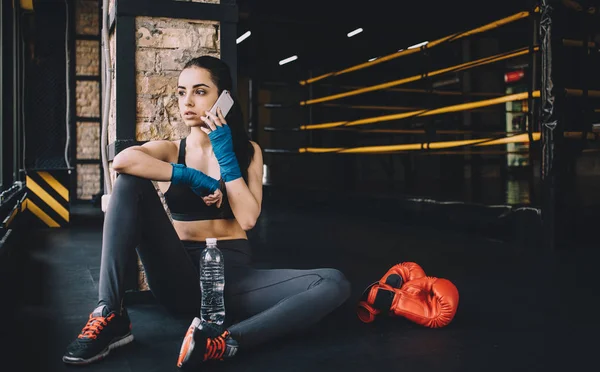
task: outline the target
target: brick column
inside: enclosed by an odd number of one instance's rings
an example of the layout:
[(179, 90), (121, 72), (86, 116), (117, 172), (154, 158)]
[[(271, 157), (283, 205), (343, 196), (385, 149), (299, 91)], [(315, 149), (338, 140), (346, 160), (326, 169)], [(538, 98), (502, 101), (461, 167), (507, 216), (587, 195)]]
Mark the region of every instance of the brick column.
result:
[(135, 62), (137, 106), (136, 127), (136, 140), (141, 141), (160, 139), (178, 139), (188, 135), (189, 129), (183, 124), (178, 109), (176, 90), (179, 73), (183, 66), (189, 59), (202, 55), (211, 55), (220, 58), (219, 22), (147, 17), (136, 17), (136, 47)]
[[(176, 89), (179, 72), (185, 63), (191, 58), (203, 55), (210, 55), (224, 59), (235, 73), (237, 69), (235, 47), (237, 16), (237, 7), (234, 1), (205, 0), (199, 1), (159, 0), (148, 1), (126, 0), (112, 0), (109, 9), (111, 16), (110, 48), (113, 68), (117, 72), (113, 76), (109, 120), (108, 159), (112, 160), (117, 153), (130, 146), (157, 139), (174, 140), (188, 136), (189, 130), (183, 123), (178, 111)], [(143, 268), (139, 263), (139, 289), (147, 289)], [(115, 175), (111, 169), (111, 177), (114, 183)]]
[(75, 5), (75, 81), (76, 147), (77, 199), (88, 200), (101, 191), (100, 144), (101, 97), (100, 86), (100, 43), (99, 4), (98, 0), (76, 0)]

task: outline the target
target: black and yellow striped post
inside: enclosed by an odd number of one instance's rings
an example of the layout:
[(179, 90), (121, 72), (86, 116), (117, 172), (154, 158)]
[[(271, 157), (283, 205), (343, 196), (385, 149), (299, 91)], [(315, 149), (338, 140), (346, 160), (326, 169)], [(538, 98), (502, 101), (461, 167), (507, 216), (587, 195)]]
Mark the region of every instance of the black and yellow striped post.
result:
[(24, 208), (40, 222), (41, 226), (50, 227), (63, 227), (68, 226), (70, 220), (69, 185), (70, 176), (67, 170), (29, 170), (26, 177), (27, 197), (24, 204)]
[(22, 201), (18, 201), (15, 205), (11, 211), (2, 222), (0, 227), (3, 229), (7, 229), (10, 228), (13, 222), (16, 218), (19, 213), (24, 211), (25, 209), (25, 201), (21, 202)]

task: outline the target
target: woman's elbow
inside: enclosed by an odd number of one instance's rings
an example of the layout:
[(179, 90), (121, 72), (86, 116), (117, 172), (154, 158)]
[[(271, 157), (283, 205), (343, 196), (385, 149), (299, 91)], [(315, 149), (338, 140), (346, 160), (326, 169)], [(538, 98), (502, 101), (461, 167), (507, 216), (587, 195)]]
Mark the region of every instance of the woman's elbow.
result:
[(119, 172), (120, 173), (124, 168), (124, 160), (122, 154), (123, 153), (120, 153), (116, 155), (112, 162), (112, 168), (115, 172)]
[(112, 163), (112, 167), (115, 172), (122, 173), (126, 169), (129, 162), (129, 152), (128, 150), (124, 150), (116, 155), (113, 160)]
[(248, 231), (255, 227), (255, 223), (256, 225), (256, 220), (248, 220), (240, 223), (240, 225), (244, 231)]
[(250, 216), (240, 221), (240, 225), (244, 231), (248, 231), (252, 229), (256, 225), (258, 218), (258, 216)]

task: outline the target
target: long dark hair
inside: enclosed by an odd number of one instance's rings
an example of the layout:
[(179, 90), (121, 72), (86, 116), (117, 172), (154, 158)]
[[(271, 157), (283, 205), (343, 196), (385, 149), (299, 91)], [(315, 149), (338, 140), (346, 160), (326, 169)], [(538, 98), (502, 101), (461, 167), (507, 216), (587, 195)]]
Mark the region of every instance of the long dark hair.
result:
[(254, 155), (254, 148), (250, 142), (249, 137), (245, 129), (244, 118), (238, 101), (232, 91), (233, 87), (233, 83), (229, 67), (226, 63), (219, 59), (211, 56), (200, 56), (190, 60), (183, 66), (183, 70), (194, 67), (201, 68), (209, 71), (212, 79), (218, 89), (219, 96), (223, 90), (227, 90), (231, 92), (234, 103), (230, 111), (226, 116), (226, 120), (232, 132), (232, 140), (235, 154), (241, 169), (244, 178), (247, 182), (247, 173), (248, 167)]

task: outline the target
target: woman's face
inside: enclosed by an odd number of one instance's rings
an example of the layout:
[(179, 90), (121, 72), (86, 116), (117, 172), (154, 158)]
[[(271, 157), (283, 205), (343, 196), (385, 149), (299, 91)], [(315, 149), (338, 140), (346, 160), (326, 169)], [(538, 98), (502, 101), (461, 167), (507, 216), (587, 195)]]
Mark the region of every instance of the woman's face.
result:
[(218, 89), (212, 80), (209, 71), (203, 68), (191, 67), (183, 70), (179, 76), (177, 92), (179, 108), (181, 116), (185, 124), (190, 127), (197, 126), (207, 126), (199, 117), (206, 116), (205, 112), (211, 108), (218, 98)]

